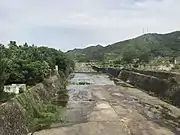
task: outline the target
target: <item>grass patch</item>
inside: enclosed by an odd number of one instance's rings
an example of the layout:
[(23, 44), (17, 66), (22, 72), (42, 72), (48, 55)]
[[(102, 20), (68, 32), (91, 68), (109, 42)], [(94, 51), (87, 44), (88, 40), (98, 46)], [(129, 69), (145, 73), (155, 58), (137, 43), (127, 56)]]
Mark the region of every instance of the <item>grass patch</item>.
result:
[(90, 85), (90, 83), (86, 82), (80, 82), (77, 84), (82, 85)]
[[(61, 122), (60, 114), (61, 112), (62, 106), (66, 106), (66, 102), (68, 97), (65, 98), (63, 103), (61, 102), (60, 101), (60, 105), (54, 104), (52, 101), (46, 102), (40, 99), (40, 95), (35, 91), (31, 90), (29, 90), (17, 96), (14, 100), (20, 104), (24, 108), (25, 112), (25, 119), (26, 125), (30, 133), (31, 131), (32, 133), (40, 130), (50, 128), (51, 124), (58, 121)], [(67, 91), (63, 90), (60, 92), (62, 95), (59, 97), (55, 97), (58, 98), (63, 98), (61, 96), (64, 96), (65, 96), (66, 92)], [(62, 93), (63, 92), (65, 93)], [(58, 102), (58, 99), (57, 100)]]
[(1, 92), (0, 93), (0, 102), (4, 103), (5, 102), (9, 100), (15, 96), (17, 94), (13, 93)]
[(52, 104), (47, 104), (49, 105), (43, 105), (43, 109), (36, 113), (35, 115), (32, 124), (33, 122), (32, 128), (31, 126), (31, 131), (38, 131), (43, 129), (47, 129), (51, 127), (49, 126), (54, 122), (58, 121), (59, 119), (60, 112), (60, 108), (59, 108), (56, 106)]
[(86, 82), (79, 82), (77, 83), (72, 83), (70, 84), (77, 85), (90, 85), (92, 83)]

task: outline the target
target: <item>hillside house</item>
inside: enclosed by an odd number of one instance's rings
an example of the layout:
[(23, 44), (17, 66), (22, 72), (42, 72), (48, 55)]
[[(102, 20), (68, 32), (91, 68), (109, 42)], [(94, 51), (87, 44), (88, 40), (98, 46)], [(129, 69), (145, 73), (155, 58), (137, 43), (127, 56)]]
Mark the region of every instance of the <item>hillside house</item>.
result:
[(180, 57), (176, 57), (174, 60), (174, 64), (177, 65), (179, 65), (180, 63)]

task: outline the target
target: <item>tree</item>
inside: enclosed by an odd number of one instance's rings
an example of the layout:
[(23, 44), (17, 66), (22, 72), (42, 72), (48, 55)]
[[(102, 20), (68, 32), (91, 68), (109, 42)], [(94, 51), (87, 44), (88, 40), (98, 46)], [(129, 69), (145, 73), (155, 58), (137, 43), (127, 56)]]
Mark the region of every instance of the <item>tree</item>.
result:
[(129, 50), (124, 51), (123, 56), (123, 61), (127, 62), (128, 63), (133, 63), (133, 60), (137, 58), (138, 58), (138, 54), (136, 50), (132, 48), (127, 49)]
[(150, 55), (148, 53), (144, 53), (140, 55), (139, 58), (140, 62), (147, 63), (150, 61)]
[(44, 61), (43, 62), (39, 61), (35, 61), (37, 62), (32, 62), (28, 64), (24, 65), (24, 67), (23, 67), (26, 72), (24, 74), (25, 80), (26, 82), (24, 83), (29, 84), (35, 84), (35, 83), (43, 81), (45, 78), (49, 77), (50, 73), (50, 69), (48, 63)]
[(3, 52), (3, 46), (0, 46), (0, 93), (3, 92), (4, 88), (4, 85), (7, 79), (6, 71), (7, 63), (7, 62), (4, 57)]
[[(6, 48), (2, 45), (0, 45), (1, 52), (0, 53), (1, 54), (0, 59), (0, 73), (1, 87), (3, 87), (4, 83), (8, 85), (14, 83), (20, 83), (33, 84), (42, 81), (50, 75), (50, 71), (53, 72), (55, 68), (55, 65), (58, 65), (60, 71), (67, 75), (73, 70), (74, 66), (74, 62), (70, 59), (62, 52), (58, 50), (51, 48), (45, 47), (29, 46), (26, 42), (24, 45), (18, 46), (15, 41), (10, 41), (10, 44), (8, 44), (9, 48)], [(4, 76), (8, 76), (7, 80)], [(7, 60), (8, 62), (10, 64), (7, 64)]]

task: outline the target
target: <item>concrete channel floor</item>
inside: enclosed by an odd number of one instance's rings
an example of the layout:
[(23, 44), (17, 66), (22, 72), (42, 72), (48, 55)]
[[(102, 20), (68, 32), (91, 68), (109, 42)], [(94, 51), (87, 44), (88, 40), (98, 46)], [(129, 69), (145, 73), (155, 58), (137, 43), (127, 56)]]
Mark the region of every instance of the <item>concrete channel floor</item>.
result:
[[(67, 108), (64, 114), (64, 124), (60, 123), (53, 124), (51, 129), (40, 131), (33, 134), (38, 135), (180, 135), (180, 109), (166, 103), (155, 97), (150, 96), (144, 92), (135, 88), (131, 87), (123, 82), (119, 82), (119, 85), (116, 86), (106, 75), (102, 74), (90, 74), (76, 73), (74, 77), (70, 80), (68, 88), (70, 97), (68, 103)], [(89, 85), (78, 85), (79, 82), (85, 82), (92, 83)]]

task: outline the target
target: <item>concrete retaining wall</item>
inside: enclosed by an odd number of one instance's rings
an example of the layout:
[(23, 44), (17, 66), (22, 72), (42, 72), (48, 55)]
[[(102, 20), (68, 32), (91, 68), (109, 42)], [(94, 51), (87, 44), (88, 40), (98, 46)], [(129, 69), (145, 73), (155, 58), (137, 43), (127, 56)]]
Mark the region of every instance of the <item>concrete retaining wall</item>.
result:
[(106, 69), (107, 73), (108, 73), (113, 76), (115, 77), (119, 77), (118, 76), (120, 72), (120, 69), (112, 68), (108, 68)]
[(132, 71), (143, 74), (148, 75), (154, 76), (159, 78), (164, 79), (171, 80), (172, 79), (178, 83), (180, 84), (180, 74), (178, 73), (172, 72), (158, 71), (143, 70), (137, 70), (133, 69)]
[(139, 88), (149, 92), (153, 92), (154, 94), (167, 102), (177, 106), (180, 107), (180, 85), (178, 83), (163, 79), (148, 75), (146, 75), (130, 71), (124, 70), (122, 70), (118, 77), (119, 78), (123, 80), (123, 81), (127, 81), (127, 79), (129, 83)]
[(147, 91), (151, 91), (159, 95), (160, 95), (164, 96), (166, 92), (170, 87), (170, 82), (166, 80), (160, 79), (156, 77), (151, 76), (138, 73), (130, 71), (122, 70), (118, 77), (119, 78), (123, 80), (123, 81), (127, 81), (127, 79), (129, 83), (139, 88), (143, 89)]
[(107, 73), (107, 68), (101, 68), (94, 66), (92, 66), (92, 69), (98, 72), (105, 73)]
[(55, 76), (48, 79), (47, 78), (44, 82), (40, 83), (21, 94), (12, 99), (12, 100), (0, 105), (0, 134), (3, 135), (27, 135), (27, 133), (33, 130), (33, 126), (35, 126), (34, 121), (35, 117), (38, 117), (38, 114), (40, 114), (45, 105), (51, 102), (54, 98), (57, 92), (57, 91), (61, 91), (62, 85), (61, 81), (60, 81), (59, 77)]
[(119, 77), (118, 76), (120, 72), (120, 69), (112, 68), (99, 68), (95, 66), (92, 66), (93, 70), (97, 71), (98, 72), (106, 73), (115, 77)]
[[(172, 104), (180, 107), (180, 85), (177, 80), (178, 80), (180, 74), (163, 72), (148, 71), (130, 70), (120, 70), (117, 72), (117, 69), (112, 70), (112, 68), (110, 71), (105, 68), (100, 68), (96, 67), (96, 70), (100, 71), (104, 71), (105, 69), (106, 73), (107, 73), (119, 78), (124, 81), (128, 81), (128, 83), (132, 84), (132, 85), (151, 93), (153, 92), (155, 95), (168, 102)], [(119, 72), (120, 72), (118, 76), (116, 76), (116, 73), (118, 73)], [(171, 78), (173, 78), (174, 76), (175, 80)]]

